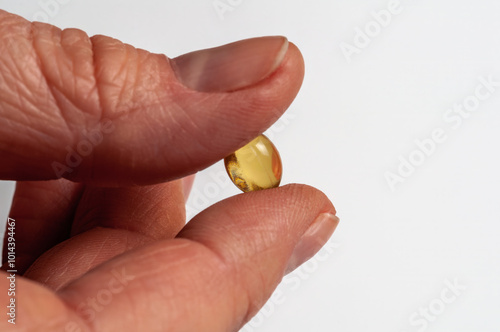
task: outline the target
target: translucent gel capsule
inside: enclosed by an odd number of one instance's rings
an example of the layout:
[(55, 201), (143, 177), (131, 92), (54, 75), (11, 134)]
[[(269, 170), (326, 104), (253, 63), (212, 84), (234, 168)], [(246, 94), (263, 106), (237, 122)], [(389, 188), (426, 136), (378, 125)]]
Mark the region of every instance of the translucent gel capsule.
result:
[(236, 186), (244, 192), (254, 191), (278, 187), (280, 183), (282, 175), (282, 164), (280, 156), (276, 148), (270, 140), (265, 135), (261, 135), (224, 159), (226, 169), (231, 179)]

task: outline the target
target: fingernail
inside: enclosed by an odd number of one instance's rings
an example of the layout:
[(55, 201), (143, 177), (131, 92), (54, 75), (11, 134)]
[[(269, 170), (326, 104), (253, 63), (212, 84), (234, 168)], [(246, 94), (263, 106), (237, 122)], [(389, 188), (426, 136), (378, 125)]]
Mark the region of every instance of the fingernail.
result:
[(339, 218), (331, 213), (324, 213), (319, 215), (302, 237), (295, 248), (290, 259), (285, 273), (287, 274), (291, 272), (311, 258), (325, 245), (332, 235), (336, 228), (339, 222)]
[(274, 72), (282, 62), (288, 49), (288, 41), (285, 37), (275, 36), (249, 39), (225, 45), (220, 47), (197, 51), (180, 56), (172, 60), (172, 67), (179, 81), (188, 88), (202, 92), (228, 92), (244, 88), (260, 82)]

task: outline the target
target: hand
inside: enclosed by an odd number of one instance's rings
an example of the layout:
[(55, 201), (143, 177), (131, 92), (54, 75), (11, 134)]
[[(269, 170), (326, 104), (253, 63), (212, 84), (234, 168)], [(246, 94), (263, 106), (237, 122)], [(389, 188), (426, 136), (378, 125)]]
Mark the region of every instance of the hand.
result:
[[(89, 37), (81, 31), (72, 29), (62, 31), (50, 25), (30, 22), (0, 10), (0, 179), (18, 181), (10, 215), (15, 221), (16, 276), (15, 281), (16, 327), (8, 322), (4, 314), (0, 322), (0, 330), (47, 331), (236, 331), (261, 308), (286, 272), (292, 270), (309, 258), (328, 240), (338, 223), (333, 205), (320, 191), (303, 185), (290, 185), (275, 189), (239, 195), (225, 200), (203, 211), (185, 226), (185, 201), (192, 179), (189, 175), (212, 164), (248, 142), (271, 125), (287, 108), (299, 90), (303, 76), (303, 60), (297, 48), (281, 36), (247, 40), (219, 48), (191, 53), (174, 59), (140, 50), (105, 36)], [(8, 303), (9, 273), (2, 273), (0, 280), (1, 303)], [(3, 262), (7, 259), (5, 242)]]

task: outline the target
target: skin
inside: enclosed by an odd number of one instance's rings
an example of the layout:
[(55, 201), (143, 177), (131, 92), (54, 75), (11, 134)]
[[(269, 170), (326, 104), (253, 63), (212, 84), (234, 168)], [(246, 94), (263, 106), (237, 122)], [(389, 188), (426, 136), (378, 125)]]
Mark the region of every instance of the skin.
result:
[[(62, 31), (46, 24), (32, 23), (0, 10), (0, 50), (0, 75), (0, 180), (18, 180), (10, 216), (16, 220), (16, 326), (7, 323), (5, 317), (0, 321), (0, 331), (113, 331), (237, 331), (262, 307), (282, 278), (295, 247), (314, 220), (322, 213), (336, 213), (332, 203), (318, 190), (302, 184), (234, 196), (208, 208), (185, 225), (185, 200), (192, 182), (190, 175), (221, 159), (267, 129), (289, 106), (299, 90), (304, 72), (303, 60), (297, 47), (290, 45), (282, 63), (271, 75), (253, 85), (230, 92), (201, 93), (185, 88), (176, 79), (169, 60), (165, 56), (148, 53), (105, 36), (88, 37), (84, 32), (73, 29)], [(114, 129), (73, 172), (58, 178), (50, 166), (53, 160), (64, 161), (67, 146), (73, 147), (104, 118), (113, 120)], [(8, 303), (9, 273), (0, 274), (0, 303)]]

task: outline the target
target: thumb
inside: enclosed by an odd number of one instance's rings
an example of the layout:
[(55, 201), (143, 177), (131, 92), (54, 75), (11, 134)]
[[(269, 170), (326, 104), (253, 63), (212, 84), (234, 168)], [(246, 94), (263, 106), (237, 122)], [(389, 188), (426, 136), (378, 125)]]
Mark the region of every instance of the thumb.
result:
[(44, 180), (64, 177), (71, 180), (104, 185), (147, 184), (170, 180), (193, 173), (221, 159), (267, 129), (288, 107), (298, 92), (303, 78), (303, 60), (297, 48), (283, 37), (268, 37), (245, 40), (217, 48), (194, 52), (171, 60), (163, 55), (149, 53), (105, 36), (88, 37), (84, 32), (74, 29), (61, 30), (46, 24), (29, 22), (19, 17), (0, 10), (0, 137), (0, 180)]

